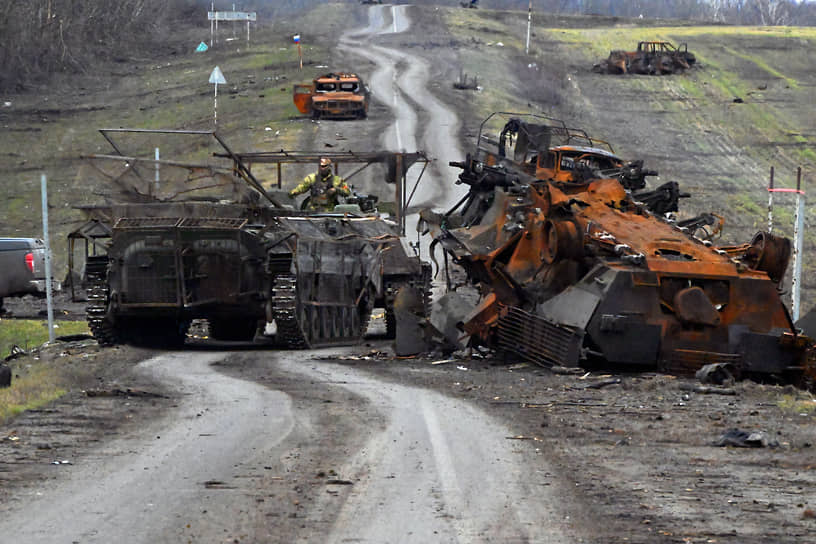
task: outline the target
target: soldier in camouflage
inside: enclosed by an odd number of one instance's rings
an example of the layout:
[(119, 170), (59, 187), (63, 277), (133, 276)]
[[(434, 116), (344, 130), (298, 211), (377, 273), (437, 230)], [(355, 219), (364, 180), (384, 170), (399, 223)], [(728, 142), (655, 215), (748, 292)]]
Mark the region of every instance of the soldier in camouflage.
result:
[(325, 157), (320, 159), (318, 171), (305, 177), (302, 182), (288, 193), (292, 197), (310, 191), (306, 209), (320, 212), (332, 211), (339, 202), (339, 196), (350, 196), (351, 190), (342, 178), (332, 173), (332, 163), (329, 158)]

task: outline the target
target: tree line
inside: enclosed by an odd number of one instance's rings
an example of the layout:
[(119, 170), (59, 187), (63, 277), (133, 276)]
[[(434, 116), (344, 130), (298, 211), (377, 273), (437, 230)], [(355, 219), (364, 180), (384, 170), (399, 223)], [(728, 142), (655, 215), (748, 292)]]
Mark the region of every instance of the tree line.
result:
[[(626, 17), (664, 18), (689, 20), (737, 25), (746, 25), (775, 26), (779, 25), (808, 26), (816, 25), (816, 4), (810, 1), (794, 0), (532, 0), (533, 10), (564, 14), (587, 14)], [(481, 0), (481, 6), (498, 9), (528, 9), (529, 0)]]
[[(164, 44), (180, 26), (207, 25), (206, 19), (202, 15), (211, 8), (214, 0), (28, 0), (22, 1), (0, 0), (0, 91), (19, 91), (53, 73), (86, 71), (99, 59), (126, 59), (136, 51)], [(534, 11), (564, 14), (592, 14), (628, 17), (671, 18), (749, 25), (797, 25), (808, 26), (816, 24), (816, 5), (808, 1), (786, 0), (533, 0)], [(319, 0), (244, 0), (236, 9), (258, 12), (259, 17), (276, 18), (317, 6)], [(530, 0), (483, 0), (480, 5), (494, 9), (527, 9)], [(232, 1), (216, 0), (216, 10), (232, 9)], [(423, 4), (455, 5), (460, 2), (439, 2), (416, 0)], [(358, 4), (360, 0), (345, 0)]]

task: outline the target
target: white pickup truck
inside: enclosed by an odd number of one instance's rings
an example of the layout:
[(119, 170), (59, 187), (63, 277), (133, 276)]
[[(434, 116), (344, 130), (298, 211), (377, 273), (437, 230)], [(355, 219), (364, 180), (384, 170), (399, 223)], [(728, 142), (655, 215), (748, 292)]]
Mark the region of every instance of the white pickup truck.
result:
[[(3, 297), (22, 296), (28, 294), (39, 296), (46, 296), (46, 281), (45, 262), (46, 248), (43, 240), (32, 238), (0, 238), (0, 313), (3, 313)], [(60, 282), (52, 280), (52, 290), (60, 290)]]

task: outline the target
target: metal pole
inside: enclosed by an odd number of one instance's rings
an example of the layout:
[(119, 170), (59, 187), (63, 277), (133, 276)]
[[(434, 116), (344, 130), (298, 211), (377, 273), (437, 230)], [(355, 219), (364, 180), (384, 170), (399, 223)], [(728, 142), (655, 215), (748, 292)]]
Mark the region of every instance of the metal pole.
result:
[(51, 263), (51, 251), (48, 230), (48, 216), (47, 187), (46, 176), (42, 173), (41, 178), (42, 212), (43, 222), (43, 238), (45, 245), (45, 272), (47, 305), (47, 313), (49, 336), (49, 342), (53, 343), (55, 340), (53, 310)]
[(158, 196), (160, 185), (160, 151), (157, 146), (155, 149), (155, 159), (156, 163), (155, 168), (155, 182), (154, 195)]
[(768, 190), (769, 191), (768, 210), (768, 233), (772, 233), (773, 223), (773, 205), (774, 183), (774, 168), (772, 165), (770, 168), (770, 174)]
[(214, 86), (214, 125), (217, 125), (217, 83), (215, 83)]
[(802, 272), (802, 257), (805, 205), (804, 191), (801, 190), (801, 165), (797, 170), (797, 205), (794, 229), (794, 250), (793, 254), (794, 260), (792, 284), (792, 318), (794, 322), (798, 321), (800, 313), (801, 278)]
[[(214, 27), (214, 19), (211, 19), (211, 28), (210, 47), (214, 46), (213, 45)], [(215, 17), (214, 2), (214, 0), (211, 5), (211, 12), (213, 13), (213, 17)]]
[(529, 1), (528, 12), (527, 37), (526, 40), (525, 54), (529, 54), (529, 50), (531, 31), (531, 20), (532, 4), (532, 0)]

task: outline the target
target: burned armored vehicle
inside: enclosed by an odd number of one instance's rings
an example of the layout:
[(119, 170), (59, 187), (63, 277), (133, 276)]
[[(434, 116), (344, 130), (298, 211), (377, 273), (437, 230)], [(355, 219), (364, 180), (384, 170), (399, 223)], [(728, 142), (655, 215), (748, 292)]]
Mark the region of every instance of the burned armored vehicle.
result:
[[(403, 284), (424, 289), (429, 282), (429, 267), (403, 245), (400, 235), (402, 207), (395, 203), (396, 215), (388, 219), (376, 213), (362, 214), (358, 205), (346, 205), (343, 212), (318, 214), (299, 211), (282, 201), (280, 193), (260, 182), (250, 170), (250, 164), (267, 163), (281, 171), (281, 163), (316, 163), (319, 155), (293, 152), (240, 154), (234, 152), (213, 132), (184, 132), (175, 134), (213, 138), (222, 146), (211, 158), (227, 165), (182, 163), (123, 154), (117, 143), (114, 154), (87, 157), (119, 190), (108, 195), (110, 203), (85, 208), (89, 221), (74, 232), (69, 244), (73, 256), (75, 240), (86, 239), (85, 272), (88, 284), (88, 324), (101, 345), (129, 342), (154, 346), (176, 346), (182, 344), (192, 320), (206, 320), (212, 339), (251, 341), (263, 324), (275, 323), (277, 344), (294, 348), (357, 343), (365, 333), (373, 307), (379, 307), (393, 317), (393, 295)], [(337, 153), (331, 154), (335, 165), (380, 164), (391, 178), (382, 184), (394, 195), (403, 193), (404, 176), (410, 165), (427, 161), (422, 153)], [(122, 132), (108, 129), (102, 133), (111, 140)], [(138, 131), (143, 134), (165, 134), (169, 131)]]
[[(481, 298), (477, 307), (460, 321), (462, 330), (476, 343), (511, 352), (542, 365), (616, 364), (634, 368), (691, 373), (712, 362), (730, 365), (738, 375), (765, 375), (799, 379), (807, 375), (806, 349), (809, 339), (798, 334), (778, 293), (790, 252), (789, 240), (760, 232), (746, 245), (719, 248), (663, 214), (663, 210), (675, 208), (680, 191), (668, 191), (652, 200), (651, 207), (639, 199), (633, 187), (643, 187), (641, 178), (649, 171), (634, 172), (607, 149), (593, 146), (590, 139), (580, 150), (565, 145), (563, 141), (586, 135), (550, 118), (516, 116), (503, 125), (498, 140), (484, 133), (496, 119), (484, 121), (476, 150), (461, 163), (450, 163), (462, 169), (458, 181), (471, 187), (468, 196), (445, 214), (423, 212), (422, 217), (436, 244), (464, 270), (468, 282), (477, 285)], [(576, 160), (564, 161), (565, 154), (581, 157), (586, 167), (576, 168)]]
[(663, 41), (640, 41), (635, 51), (612, 50), (605, 61), (597, 64), (593, 67), (594, 71), (602, 73), (621, 74), (667, 75), (684, 71), (696, 64), (696, 56), (688, 50), (688, 46), (684, 42), (675, 47), (671, 42)]

